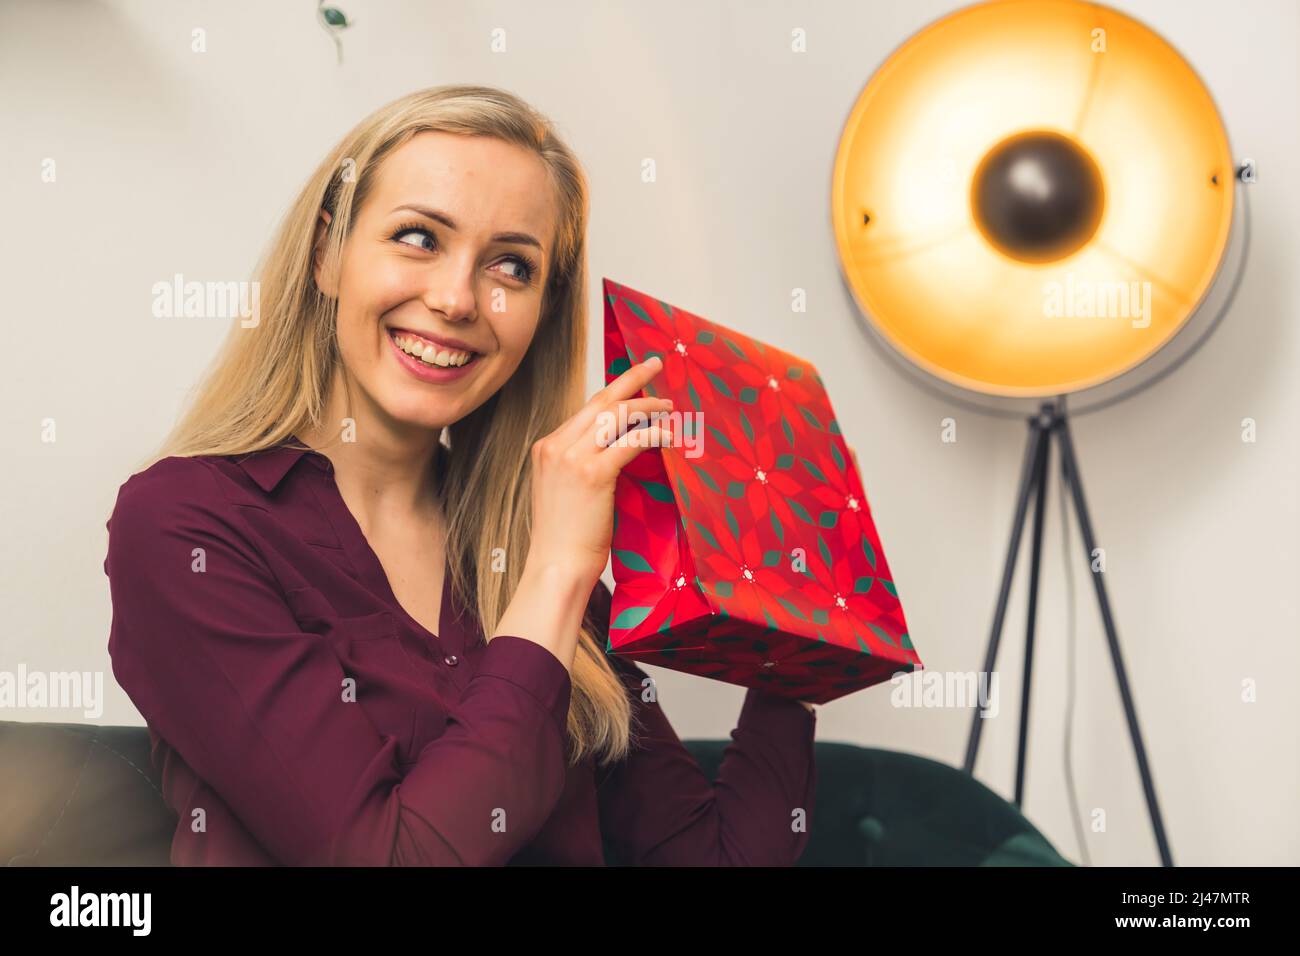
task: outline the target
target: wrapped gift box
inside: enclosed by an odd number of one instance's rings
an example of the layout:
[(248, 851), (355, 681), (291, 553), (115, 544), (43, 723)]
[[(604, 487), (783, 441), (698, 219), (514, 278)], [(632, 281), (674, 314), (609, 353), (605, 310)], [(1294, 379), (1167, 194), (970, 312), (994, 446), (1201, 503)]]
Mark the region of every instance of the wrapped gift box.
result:
[(607, 651), (644, 662), (820, 704), (921, 667), (855, 463), (841, 434), (822, 380), (809, 362), (606, 278), (604, 284), (606, 381), (611, 381), (633, 364), (658, 354), (665, 365), (645, 393), (674, 400), (672, 444), (643, 452), (621, 473), (616, 490), (612, 564), (615, 583)]

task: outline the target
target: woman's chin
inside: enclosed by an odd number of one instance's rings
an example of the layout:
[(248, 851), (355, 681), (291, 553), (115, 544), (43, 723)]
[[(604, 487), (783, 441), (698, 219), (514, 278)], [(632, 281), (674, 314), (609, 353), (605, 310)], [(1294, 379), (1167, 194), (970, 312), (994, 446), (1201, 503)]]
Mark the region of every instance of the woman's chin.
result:
[(455, 422), (450, 416), (430, 414), (427, 409), (417, 413), (412, 410), (400, 410), (391, 415), (394, 421), (407, 428), (414, 430), (428, 431), (436, 435), (441, 433), (443, 428)]

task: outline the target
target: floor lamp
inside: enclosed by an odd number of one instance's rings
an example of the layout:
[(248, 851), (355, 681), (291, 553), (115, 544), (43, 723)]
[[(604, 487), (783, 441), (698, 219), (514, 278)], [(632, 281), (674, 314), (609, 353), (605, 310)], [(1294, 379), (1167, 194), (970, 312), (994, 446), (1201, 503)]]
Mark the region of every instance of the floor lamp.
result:
[[(986, 673), (994, 669), (1022, 535), (1033, 500), (1026, 639), (1015, 787), (1017, 804), (1022, 803), (1045, 496), (1053, 442), (1091, 567), (1096, 541), (1069, 426), (1070, 416), (1099, 411), (1171, 375), (1205, 342), (1227, 312), (1243, 274), (1249, 231), (1245, 184), (1253, 182), (1253, 164), (1234, 162), (1222, 120), (1207, 89), (1188, 62), (1153, 30), (1112, 8), (1079, 0), (1001, 0), (964, 8), (925, 27), (893, 52), (862, 89), (845, 123), (833, 164), (831, 214), (844, 285), (885, 351), (924, 387), (981, 413), (1027, 419), (1029, 428), (1010, 540), (985, 661)], [(1160, 859), (1168, 867), (1173, 860), (1102, 574), (1091, 573)], [(974, 715), (963, 766), (973, 774), (983, 723)]]

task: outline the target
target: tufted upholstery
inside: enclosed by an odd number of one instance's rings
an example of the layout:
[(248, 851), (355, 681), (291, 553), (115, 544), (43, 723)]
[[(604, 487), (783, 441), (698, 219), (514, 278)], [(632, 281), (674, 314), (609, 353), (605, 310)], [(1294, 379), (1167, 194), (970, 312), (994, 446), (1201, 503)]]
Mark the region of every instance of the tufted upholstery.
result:
[[(168, 865), (171, 836), (177, 819), (164, 803), (150, 759), (149, 737), (144, 727), (106, 727), (84, 724), (0, 722), (0, 778), (8, 782), (0, 791), (0, 860), (11, 866), (113, 866)], [(800, 866), (906, 865), (1069, 865), (1013, 806), (957, 769), (919, 756), (844, 744), (817, 742), (817, 802), (812, 813), (812, 838)], [(710, 777), (715, 775), (728, 740), (689, 740), (684, 742)], [(620, 862), (607, 852), (609, 863)]]
[[(962, 771), (942, 763), (913, 754), (821, 741), (816, 743), (817, 789), (809, 844), (799, 866), (999, 865), (1070, 866), (1014, 806)], [(708, 776), (715, 775), (728, 740), (699, 740), (685, 742)]]

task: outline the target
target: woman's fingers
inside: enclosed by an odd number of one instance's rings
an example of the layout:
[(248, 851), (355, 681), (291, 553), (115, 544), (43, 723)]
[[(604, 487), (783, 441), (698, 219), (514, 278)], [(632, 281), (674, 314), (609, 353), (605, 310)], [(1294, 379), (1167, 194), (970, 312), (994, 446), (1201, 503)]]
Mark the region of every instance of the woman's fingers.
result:
[(634, 398), (663, 369), (662, 360), (656, 356), (630, 368), (602, 389), (595, 393), (581, 409), (552, 434), (561, 446), (566, 448), (580, 441), (585, 441), (600, 413), (615, 406), (617, 402)]
[(609, 469), (608, 477), (616, 477), (618, 473), (639, 454), (649, 448), (669, 446), (672, 441), (672, 430), (669, 424), (664, 423), (631, 430), (618, 439), (615, 443), (601, 453), (598, 457), (603, 466)]
[(632, 366), (593, 396), (593, 401), (601, 400), (598, 404), (606, 404), (635, 397), (663, 369), (663, 360), (657, 356)]
[(663, 413), (671, 412), (673, 405), (671, 399), (655, 398), (642, 398), (618, 402), (613, 407), (601, 410), (596, 414), (593, 449), (597, 450), (606, 448), (628, 431), (646, 426), (662, 419)]

